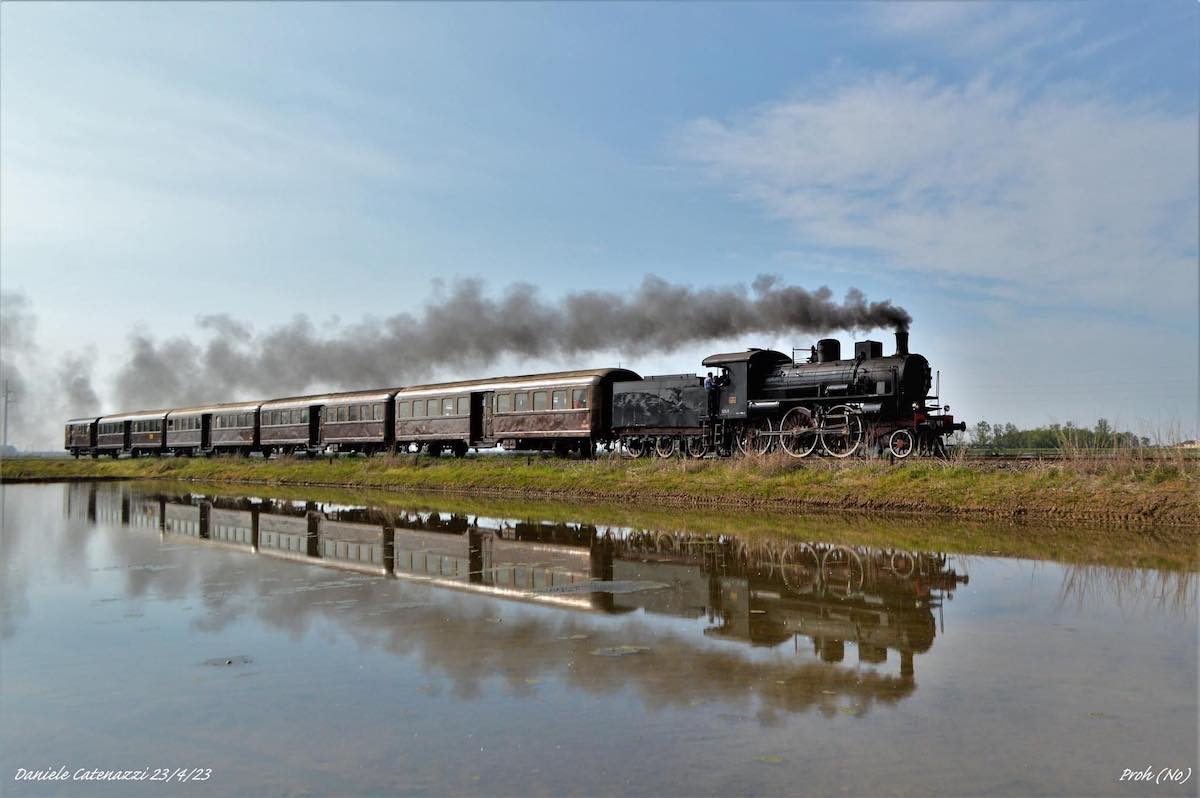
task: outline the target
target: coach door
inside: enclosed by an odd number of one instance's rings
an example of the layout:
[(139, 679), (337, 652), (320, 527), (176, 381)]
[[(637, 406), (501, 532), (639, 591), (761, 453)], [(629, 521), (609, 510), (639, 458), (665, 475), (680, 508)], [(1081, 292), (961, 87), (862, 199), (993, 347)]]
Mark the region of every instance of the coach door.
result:
[(201, 416), (201, 428), (200, 449), (206, 451), (212, 447), (211, 438), (212, 414), (206, 413)]
[(471, 425), (470, 436), (472, 441), (489, 440), (493, 438), (493, 425), (492, 412), (493, 392), (479, 392), (471, 394)]
[(321, 428), (321, 419), (322, 415), (328, 412), (329, 408), (325, 406), (311, 406), (308, 411), (309, 429), (309, 445), (314, 447), (322, 443), (320, 438)]

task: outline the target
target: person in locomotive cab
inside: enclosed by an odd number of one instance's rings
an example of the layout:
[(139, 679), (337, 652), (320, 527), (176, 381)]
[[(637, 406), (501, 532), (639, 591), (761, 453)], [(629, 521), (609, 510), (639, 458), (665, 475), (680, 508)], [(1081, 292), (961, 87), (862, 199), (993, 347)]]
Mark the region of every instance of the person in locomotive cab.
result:
[(719, 404), (719, 387), (716, 379), (714, 379), (713, 372), (709, 371), (703, 382), (703, 386), (706, 393), (709, 419), (715, 419), (718, 412)]

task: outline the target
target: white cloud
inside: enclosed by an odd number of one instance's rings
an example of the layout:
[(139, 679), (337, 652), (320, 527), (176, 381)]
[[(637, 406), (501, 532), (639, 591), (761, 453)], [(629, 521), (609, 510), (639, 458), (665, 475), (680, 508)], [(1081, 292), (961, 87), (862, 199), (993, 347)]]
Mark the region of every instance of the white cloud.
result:
[(996, 291), (1048, 302), (1068, 302), (1135, 311), (1194, 311), (1197, 251), (1197, 123), (1193, 117), (1154, 106), (1065, 90), (1028, 95), (1015, 86), (981, 79), (959, 85), (882, 73), (867, 79), (769, 104), (730, 120), (700, 119), (685, 129), (681, 143), (684, 156), (707, 167), (713, 177), (795, 226), (799, 239), (812, 248), (874, 252), (898, 268), (995, 281)]

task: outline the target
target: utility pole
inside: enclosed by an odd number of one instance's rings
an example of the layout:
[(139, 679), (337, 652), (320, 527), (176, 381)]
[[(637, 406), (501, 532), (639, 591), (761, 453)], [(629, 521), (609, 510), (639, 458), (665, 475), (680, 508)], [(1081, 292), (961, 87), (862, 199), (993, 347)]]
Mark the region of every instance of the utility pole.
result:
[(13, 399), (15, 392), (9, 388), (9, 382), (6, 378), (3, 383), (3, 399), (4, 403), (3, 414), (3, 431), (2, 435), (3, 441), (3, 446), (7, 447), (8, 443), (8, 424), (9, 406)]

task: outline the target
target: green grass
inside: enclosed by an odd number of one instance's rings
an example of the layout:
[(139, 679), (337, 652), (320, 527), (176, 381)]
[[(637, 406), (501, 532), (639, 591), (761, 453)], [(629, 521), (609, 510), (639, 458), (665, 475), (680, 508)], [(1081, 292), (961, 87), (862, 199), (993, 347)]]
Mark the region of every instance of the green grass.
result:
[(1200, 521), (1200, 466), (1186, 461), (1076, 460), (1029, 464), (921, 461), (893, 464), (877, 461), (796, 461), (780, 455), (719, 461), (663, 460), (624, 461), (620, 460), (570, 461), (537, 456), (484, 457), (461, 460), (408, 456), (310, 461), (287, 458), (265, 462), (255, 459), (148, 459), (112, 461), (13, 459), (0, 462), (0, 477), (6, 481), (81, 479), (170, 479), (276, 485), (327, 486), (413, 491), (451, 491), (516, 498), (597, 500), (645, 506), (749, 506), (779, 510), (828, 509), (841, 511), (936, 514), (969, 517), (1064, 519), (1197, 527)]

